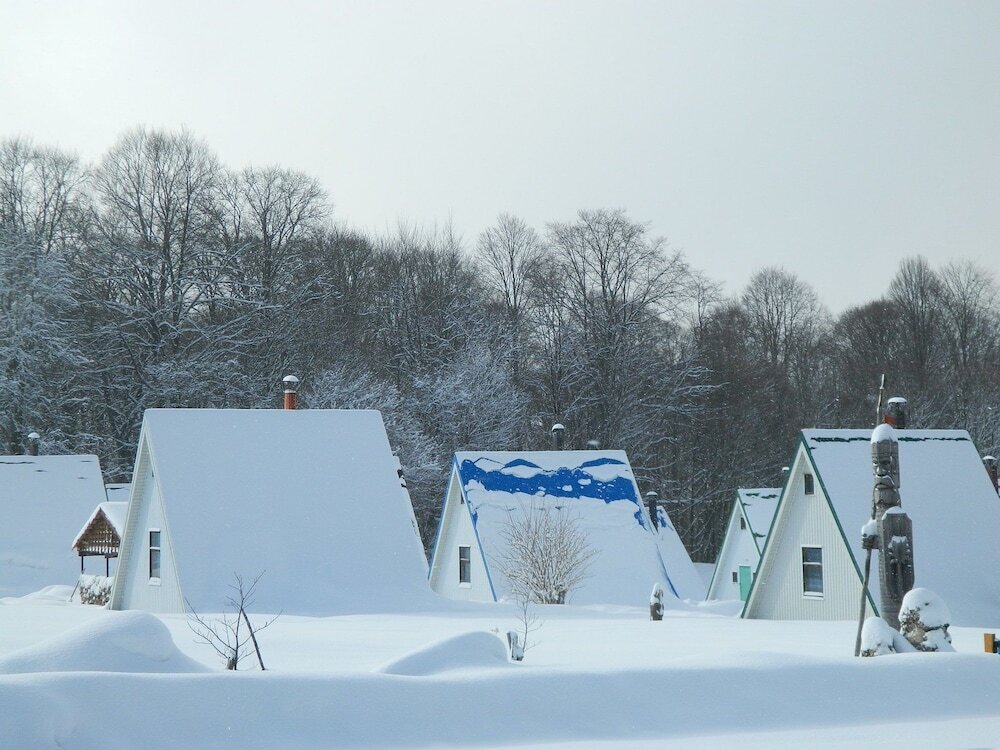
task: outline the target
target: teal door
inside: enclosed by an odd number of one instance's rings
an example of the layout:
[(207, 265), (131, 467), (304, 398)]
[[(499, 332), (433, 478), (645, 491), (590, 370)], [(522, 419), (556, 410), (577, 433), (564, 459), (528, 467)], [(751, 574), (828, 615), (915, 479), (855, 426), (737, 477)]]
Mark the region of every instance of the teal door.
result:
[(751, 587), (752, 579), (752, 574), (751, 567), (747, 566), (739, 566), (739, 577), (740, 595), (741, 601), (746, 601)]

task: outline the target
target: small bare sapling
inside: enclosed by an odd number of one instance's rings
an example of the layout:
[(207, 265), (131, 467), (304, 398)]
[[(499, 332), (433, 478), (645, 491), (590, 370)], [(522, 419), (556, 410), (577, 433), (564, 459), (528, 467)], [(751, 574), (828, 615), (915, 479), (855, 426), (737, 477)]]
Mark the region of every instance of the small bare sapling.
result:
[(264, 571), (248, 582), (240, 575), (234, 573), (235, 582), (229, 586), (232, 593), (226, 598), (227, 611), (216, 617), (211, 618), (198, 614), (188, 601), (188, 623), (198, 640), (212, 647), (225, 661), (227, 670), (237, 670), (253, 649), (262, 672), (265, 668), (257, 638), (258, 633), (271, 625), (280, 616), (280, 612), (261, 622), (252, 623), (246, 610), (253, 604), (256, 589)]

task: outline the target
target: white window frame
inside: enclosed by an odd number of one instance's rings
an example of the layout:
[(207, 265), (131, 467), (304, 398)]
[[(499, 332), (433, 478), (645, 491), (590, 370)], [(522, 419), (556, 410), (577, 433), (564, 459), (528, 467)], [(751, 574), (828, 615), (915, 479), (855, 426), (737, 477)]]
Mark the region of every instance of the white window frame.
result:
[[(459, 569), (459, 585), (462, 587), (471, 587), (471, 545), (459, 545), (458, 549)], [(467, 552), (467, 556), (463, 558), (463, 550)], [(463, 571), (463, 561), (466, 564)], [(467, 574), (464, 578), (463, 572)]]
[[(148, 553), (147, 557), (148, 571), (148, 583), (151, 585), (160, 585), (162, 572), (162, 531), (158, 528), (149, 528), (147, 535), (147, 539)], [(158, 575), (153, 577), (153, 553), (156, 552), (156, 566)], [(157, 534), (157, 546), (153, 546), (152, 534)]]
[[(823, 546), (814, 544), (802, 544), (800, 551), (800, 555), (802, 583), (802, 592), (803, 598), (812, 599), (822, 599), (824, 595), (823, 559), (822, 558)], [(820, 592), (806, 590), (806, 565), (818, 567), (820, 576)], [(819, 550), (819, 562), (806, 561), (805, 556), (805, 550), (812, 549)]]

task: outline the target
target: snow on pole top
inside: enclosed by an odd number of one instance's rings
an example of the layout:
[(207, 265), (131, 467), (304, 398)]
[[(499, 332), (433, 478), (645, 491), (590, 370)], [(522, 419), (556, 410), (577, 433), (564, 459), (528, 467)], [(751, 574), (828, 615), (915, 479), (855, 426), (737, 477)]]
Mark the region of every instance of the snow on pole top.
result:
[(871, 443), (885, 442), (886, 441), (896, 442), (895, 432), (892, 426), (886, 423), (882, 423), (873, 430), (871, 437)]
[(908, 402), (906, 398), (900, 397), (893, 397), (887, 400), (887, 404), (899, 404), (906, 405)]

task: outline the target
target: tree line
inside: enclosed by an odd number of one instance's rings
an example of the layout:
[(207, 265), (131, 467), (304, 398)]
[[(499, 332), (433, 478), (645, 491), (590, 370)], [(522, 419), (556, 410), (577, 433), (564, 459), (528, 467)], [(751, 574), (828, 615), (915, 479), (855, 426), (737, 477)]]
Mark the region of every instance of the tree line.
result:
[(920, 255), (903, 260), (881, 298), (832, 317), (809, 285), (784, 268), (761, 268), (738, 295), (724, 296), (719, 285), (621, 209), (586, 210), (539, 230), (506, 213), (469, 243), (448, 228), (403, 226), (379, 235), (356, 232), (332, 220), (332, 199), (315, 178), (280, 166), (229, 169), (193, 134), (140, 128), (126, 133), (94, 164), (19, 137), (0, 142), (0, 453), (22, 453), (28, 432), (40, 432), (43, 452), (97, 452), (109, 480), (128, 481), (144, 409), (154, 407), (275, 407), (281, 377), (292, 372), (302, 379), (302, 406), (381, 409), (393, 448), (400, 456), (425, 542), (432, 541), (451, 454), (457, 450), (547, 449), (553, 422), (566, 424), (567, 448), (601, 447), (627, 450), (642, 491), (657, 491), (694, 559), (714, 560), (736, 486), (777, 486), (798, 428), (816, 426), (866, 427), (874, 421), (876, 383), (887, 372), (892, 392), (910, 398), (913, 427), (968, 428), (981, 451), (1000, 451), (1000, 303), (993, 273), (968, 261), (933, 268)]

